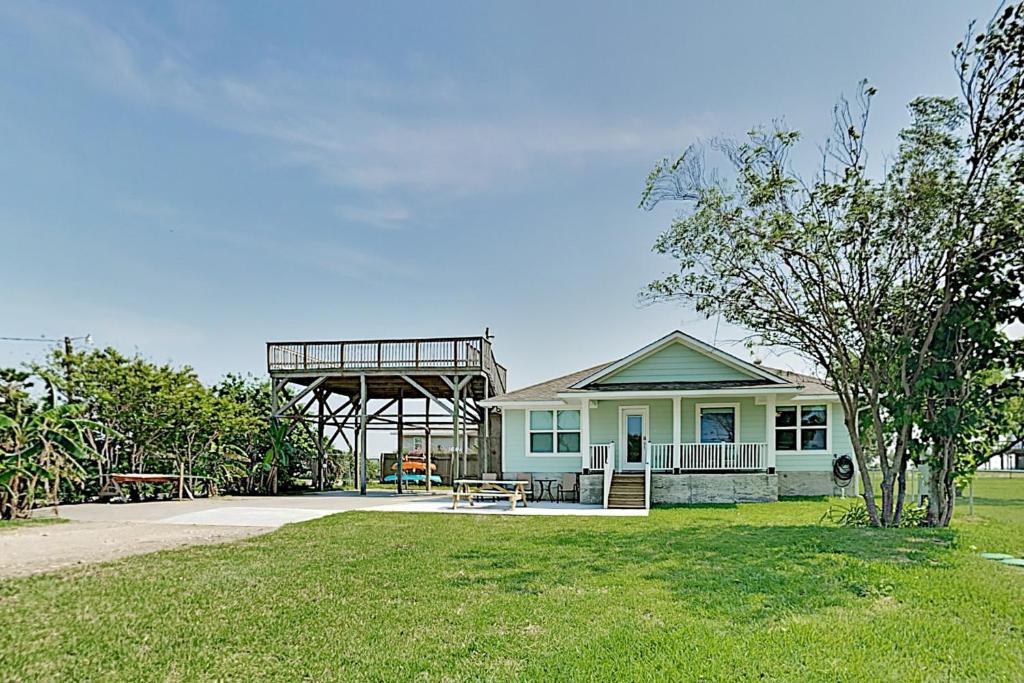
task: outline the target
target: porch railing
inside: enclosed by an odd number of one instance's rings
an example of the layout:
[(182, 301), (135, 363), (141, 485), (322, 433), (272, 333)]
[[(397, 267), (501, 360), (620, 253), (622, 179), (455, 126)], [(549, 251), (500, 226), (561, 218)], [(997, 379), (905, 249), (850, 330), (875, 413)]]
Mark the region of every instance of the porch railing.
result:
[(680, 456), (677, 468), (681, 470), (767, 470), (767, 445), (762, 443), (685, 443), (680, 445)]
[(583, 464), (584, 469), (592, 471), (604, 470), (608, 461), (614, 462), (614, 444), (608, 443), (606, 444), (591, 444)]
[(648, 462), (653, 471), (670, 471), (675, 469), (674, 458), (674, 444), (648, 443)]

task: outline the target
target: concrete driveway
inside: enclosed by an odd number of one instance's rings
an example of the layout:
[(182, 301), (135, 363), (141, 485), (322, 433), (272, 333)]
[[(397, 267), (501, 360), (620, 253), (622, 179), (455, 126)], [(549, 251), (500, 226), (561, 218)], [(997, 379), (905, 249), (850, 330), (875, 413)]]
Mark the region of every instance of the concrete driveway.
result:
[[(364, 497), (350, 491), (268, 497), (223, 497), (195, 500), (113, 504), (86, 504), (61, 506), (58, 515), (69, 523), (20, 526), (0, 529), (0, 578), (21, 576), (99, 562), (176, 547), (227, 542), (267, 532), (286, 524), (352, 510), (382, 509), (416, 500), (441, 500), (441, 497), (412, 494), (400, 496), (388, 491), (371, 491)], [(34, 516), (42, 518), (55, 516), (52, 509), (39, 509)]]
[[(229, 496), (180, 501), (164, 501), (137, 503), (99, 503), (61, 506), (59, 516), (75, 521), (88, 522), (144, 522), (149, 523), (229, 526), (277, 527), (287, 523), (303, 521), (345, 511), (370, 509), (418, 500), (444, 499), (444, 497), (413, 493), (400, 496), (391, 491), (369, 490), (366, 496), (360, 496), (357, 492), (339, 491), (293, 495), (265, 496)], [(49, 511), (43, 510), (35, 516), (45, 516)]]

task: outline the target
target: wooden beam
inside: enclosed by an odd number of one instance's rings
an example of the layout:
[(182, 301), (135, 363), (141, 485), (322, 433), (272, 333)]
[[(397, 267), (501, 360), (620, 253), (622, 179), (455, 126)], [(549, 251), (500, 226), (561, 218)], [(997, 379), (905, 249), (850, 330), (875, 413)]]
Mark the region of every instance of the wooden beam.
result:
[(400, 376), (409, 384), (416, 389), (428, 399), (438, 405), (443, 410), (450, 415), (453, 415), (453, 410), (449, 408), (431, 393), (407, 375)]
[(294, 405), (303, 397), (315, 389), (326, 380), (326, 377), (320, 377), (304, 388), (290, 400), (280, 410), (281, 413), (287, 412)]

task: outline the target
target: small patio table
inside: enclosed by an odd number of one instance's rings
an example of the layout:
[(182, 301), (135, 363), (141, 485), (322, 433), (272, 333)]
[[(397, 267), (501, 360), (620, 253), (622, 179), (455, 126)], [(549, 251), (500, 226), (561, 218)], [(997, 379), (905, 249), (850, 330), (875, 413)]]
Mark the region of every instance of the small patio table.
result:
[(517, 502), (521, 502), (525, 508), (527, 504), (526, 492), (524, 487), (527, 482), (516, 480), (496, 480), (460, 479), (453, 482), (453, 500), (452, 509), (456, 509), (460, 500), (465, 500), (469, 502), (470, 506), (474, 506), (474, 498), (490, 498), (501, 497), (509, 499), (513, 511), (516, 507)]
[(557, 502), (552, 488), (558, 479), (550, 478), (537, 478), (533, 480), (539, 485), (539, 492), (537, 498), (538, 501), (543, 501), (546, 494), (549, 501), (553, 502)]

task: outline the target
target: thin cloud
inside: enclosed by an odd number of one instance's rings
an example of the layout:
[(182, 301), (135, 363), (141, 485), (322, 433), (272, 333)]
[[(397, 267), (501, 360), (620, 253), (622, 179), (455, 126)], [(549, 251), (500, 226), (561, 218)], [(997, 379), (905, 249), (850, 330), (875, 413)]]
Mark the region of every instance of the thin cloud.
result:
[(458, 196), (503, 186), (528, 177), (531, 171), (557, 164), (574, 164), (628, 158), (652, 158), (703, 132), (702, 127), (686, 123), (666, 124), (638, 119), (606, 121), (554, 112), (524, 97), (512, 98), (498, 90), (468, 92), (449, 76), (420, 71), (405, 79), (385, 78), (370, 64), (319, 65), (316, 73), (293, 71), (276, 64), (265, 64), (248, 74), (204, 74), (190, 65), (189, 52), (143, 24), (130, 31), (108, 27), (81, 13), (47, 6), (11, 4), (0, 7), (0, 14), (67, 59), (84, 78), (117, 96), (172, 108), (225, 129), (262, 139), (274, 146), (281, 162), (311, 168), (326, 182), (343, 188), (380, 193), (398, 190)]

